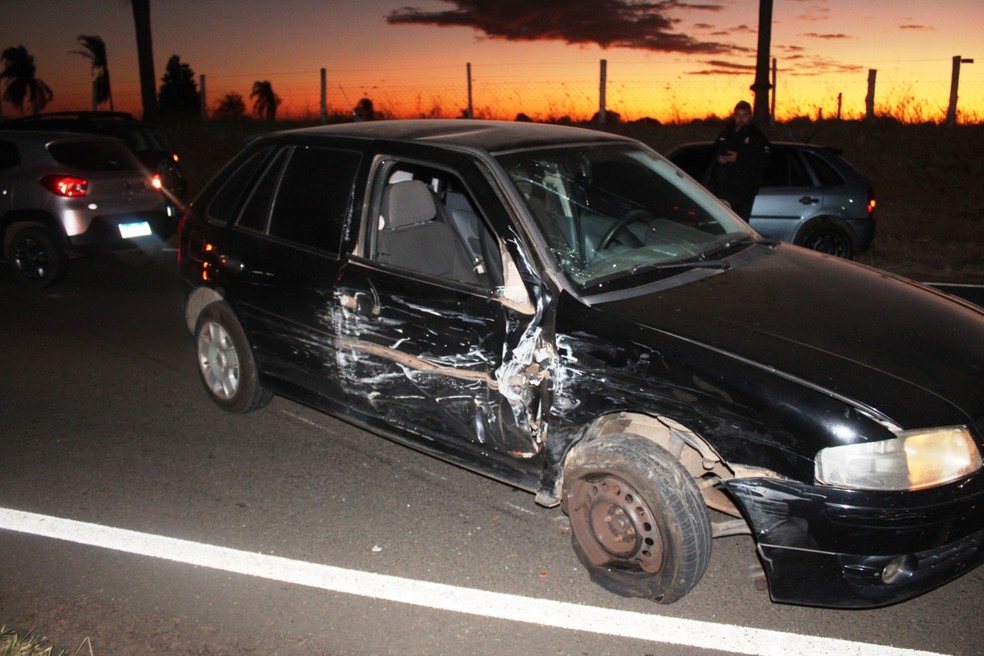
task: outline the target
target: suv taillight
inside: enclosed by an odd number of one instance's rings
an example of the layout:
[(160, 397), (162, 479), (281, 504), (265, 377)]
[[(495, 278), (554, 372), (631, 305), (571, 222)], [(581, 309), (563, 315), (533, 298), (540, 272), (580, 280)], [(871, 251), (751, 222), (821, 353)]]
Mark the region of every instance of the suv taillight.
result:
[(41, 178), (40, 182), (47, 190), (56, 195), (67, 197), (76, 197), (83, 196), (87, 193), (88, 183), (86, 179), (70, 176), (51, 174)]
[(872, 216), (876, 205), (876, 201), (873, 188), (869, 188), (868, 192), (868, 196), (867, 211), (869, 216)]

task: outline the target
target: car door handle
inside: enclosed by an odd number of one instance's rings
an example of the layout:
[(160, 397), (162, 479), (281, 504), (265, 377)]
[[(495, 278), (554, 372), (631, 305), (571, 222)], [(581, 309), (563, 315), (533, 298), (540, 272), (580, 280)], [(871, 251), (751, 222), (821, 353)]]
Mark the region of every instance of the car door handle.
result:
[(808, 196), (804, 196), (799, 199), (799, 203), (806, 205), (816, 204), (819, 203), (819, 198)]

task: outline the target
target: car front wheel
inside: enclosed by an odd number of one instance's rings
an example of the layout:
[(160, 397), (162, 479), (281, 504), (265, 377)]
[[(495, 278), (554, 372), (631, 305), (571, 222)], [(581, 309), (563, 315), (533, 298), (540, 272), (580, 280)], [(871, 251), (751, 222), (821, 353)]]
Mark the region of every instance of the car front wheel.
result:
[(245, 334), (229, 306), (222, 302), (216, 302), (205, 308), (198, 319), (195, 332), (198, 368), (201, 381), (214, 402), (225, 410), (235, 413), (243, 413), (265, 406), (273, 396), (260, 385), (257, 369)]
[(67, 271), (67, 257), (44, 228), (38, 227), (19, 228), (10, 240), (7, 256), (12, 273), (19, 282), (32, 287), (43, 288), (53, 285), (63, 279)]
[(571, 524), (575, 552), (593, 580), (607, 589), (623, 596), (648, 598), (664, 604), (672, 603), (687, 594), (699, 581), (705, 572), (711, 552), (711, 528), (703, 500), (691, 476), (668, 452), (642, 438), (626, 435), (614, 435), (596, 439), (574, 449), (565, 468), (563, 503)]

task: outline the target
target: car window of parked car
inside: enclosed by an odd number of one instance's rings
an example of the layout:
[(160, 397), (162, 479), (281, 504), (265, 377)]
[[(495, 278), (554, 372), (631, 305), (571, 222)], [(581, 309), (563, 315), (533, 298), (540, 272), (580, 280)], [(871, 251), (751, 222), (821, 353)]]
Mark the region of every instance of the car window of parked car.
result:
[(772, 151), (770, 163), (764, 174), (762, 186), (771, 187), (796, 187), (813, 186), (812, 178), (795, 150), (775, 146)]
[(48, 148), (52, 156), (58, 163), (78, 169), (89, 171), (138, 171), (137, 163), (122, 146), (118, 146), (114, 143), (82, 141), (68, 141), (50, 144)]
[(808, 161), (821, 186), (839, 186), (844, 184), (844, 179), (829, 163), (819, 156), (811, 152), (805, 151), (804, 156)]
[(21, 161), (19, 151), (17, 147), (14, 143), (7, 141), (0, 141), (0, 170), (4, 170), (18, 165)]
[(339, 249), (343, 225), (351, 210), (354, 181), (361, 157), (358, 152), (316, 147), (295, 147), (290, 155), (278, 188), (269, 227), (269, 235), (337, 254)]
[(235, 172), (230, 175), (208, 203), (206, 213), (209, 220), (216, 223), (225, 224), (233, 220), (247, 193), (251, 191), (261, 168), (273, 150), (271, 146), (251, 153), (244, 158), (233, 162), (230, 166), (235, 167)]

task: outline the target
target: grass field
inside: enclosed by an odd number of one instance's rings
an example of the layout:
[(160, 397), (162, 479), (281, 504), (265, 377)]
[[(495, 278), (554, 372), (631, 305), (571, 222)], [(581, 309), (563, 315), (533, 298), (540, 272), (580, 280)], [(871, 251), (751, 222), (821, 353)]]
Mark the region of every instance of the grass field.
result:
[[(870, 122), (796, 120), (764, 129), (773, 141), (804, 141), (841, 148), (843, 156), (873, 181), (877, 199), (875, 240), (872, 248), (857, 258), (860, 262), (922, 281), (984, 283), (984, 144), (984, 125), (946, 126), (931, 124), (908, 125), (889, 119)], [(247, 120), (235, 124), (215, 122), (191, 123), (164, 129), (179, 153), (193, 194), (203, 185), (249, 136), (272, 129), (302, 127), (297, 124), (271, 124)], [(663, 152), (684, 142), (713, 139), (723, 126), (718, 119), (680, 124), (628, 123), (604, 128), (636, 138)]]

